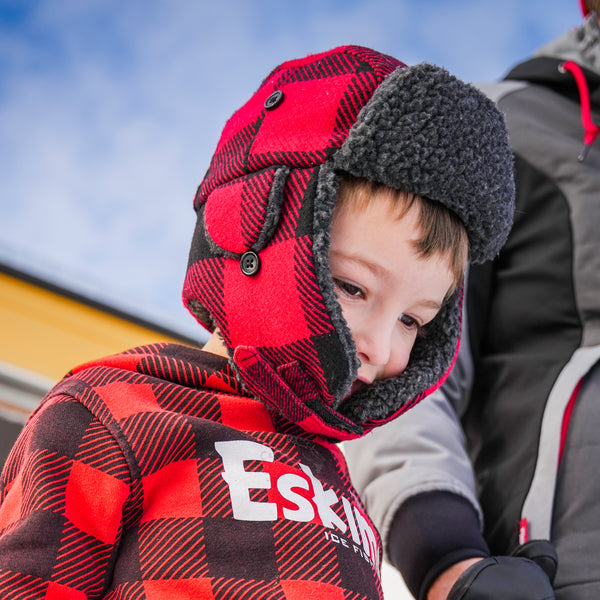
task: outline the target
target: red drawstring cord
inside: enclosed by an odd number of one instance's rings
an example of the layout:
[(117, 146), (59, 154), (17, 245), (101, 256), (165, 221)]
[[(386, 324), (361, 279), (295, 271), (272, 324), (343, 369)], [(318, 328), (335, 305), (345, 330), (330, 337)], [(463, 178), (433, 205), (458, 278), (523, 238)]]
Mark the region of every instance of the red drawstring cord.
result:
[(568, 71), (572, 74), (576, 82), (580, 96), (581, 114), (582, 123), (585, 131), (584, 140), (584, 145), (581, 152), (577, 158), (581, 161), (585, 160), (591, 146), (600, 132), (600, 128), (592, 121), (591, 114), (591, 109), (588, 86), (585, 77), (581, 68), (578, 64), (572, 61), (566, 61), (559, 65), (559, 71), (563, 73)]

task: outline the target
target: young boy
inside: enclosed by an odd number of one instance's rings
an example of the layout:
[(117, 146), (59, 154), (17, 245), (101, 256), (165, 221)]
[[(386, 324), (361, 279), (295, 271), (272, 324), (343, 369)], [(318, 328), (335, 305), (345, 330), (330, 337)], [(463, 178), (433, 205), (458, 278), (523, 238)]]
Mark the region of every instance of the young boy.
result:
[(185, 303), (200, 322), (215, 332), (203, 350), (169, 344), (139, 348), (75, 368), (45, 399), (18, 439), (2, 475), (0, 519), (0, 590), (3, 598), (85, 599), (282, 598), (380, 598), (380, 541), (354, 490), (336, 442), (356, 437), (400, 414), (442, 383), (456, 355), (460, 316), (460, 285), (468, 253), (477, 262), (495, 255), (507, 235), (513, 212), (512, 166), (502, 116), (478, 91), (432, 65), (409, 66), (367, 48), (348, 46), (280, 65), (269, 75), (249, 101), (229, 119), (194, 203), (198, 216), (183, 293)]

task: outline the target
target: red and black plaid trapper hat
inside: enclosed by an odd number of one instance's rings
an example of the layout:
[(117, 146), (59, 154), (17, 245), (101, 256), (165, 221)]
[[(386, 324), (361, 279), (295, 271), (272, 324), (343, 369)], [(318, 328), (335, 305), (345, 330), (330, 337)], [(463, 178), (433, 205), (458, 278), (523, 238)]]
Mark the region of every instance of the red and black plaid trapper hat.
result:
[(227, 122), (208, 170), (195, 196), (197, 220), (183, 292), (184, 303), (200, 323), (209, 328), (219, 327), (237, 373), (248, 391), (307, 431), (338, 439), (354, 438), (400, 414), (442, 383), (455, 357), (460, 329), (460, 291), (447, 303), (414, 346), (408, 366), (400, 376), (377, 382), (345, 399), (359, 367), (356, 348), (339, 306), (328, 266), (329, 232), (341, 172), (368, 179), (439, 201), (459, 215), (469, 234), (471, 260), (478, 262), (494, 257), (509, 233), (514, 207), (512, 160), (502, 115), (482, 93), (435, 66), (426, 64), (409, 67), (394, 58), (363, 47), (347, 46), (284, 63), (272, 71), (256, 92)]

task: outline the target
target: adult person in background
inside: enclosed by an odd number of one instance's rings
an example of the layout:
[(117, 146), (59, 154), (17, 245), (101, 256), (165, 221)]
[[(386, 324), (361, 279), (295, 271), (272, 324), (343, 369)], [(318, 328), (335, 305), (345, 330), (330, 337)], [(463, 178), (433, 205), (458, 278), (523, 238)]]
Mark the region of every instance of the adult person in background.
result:
[[(550, 539), (559, 557), (554, 586), (558, 600), (597, 600), (600, 596), (600, 436), (600, 143), (597, 139), (600, 122), (600, 0), (582, 0), (583, 24), (540, 49), (532, 58), (514, 67), (503, 81), (483, 87), (506, 114), (516, 166), (517, 206), (514, 226), (507, 243), (494, 262), (469, 270), (461, 351), (457, 364), (443, 388), (399, 419), (346, 447), (352, 477), (382, 535), (388, 560), (399, 569), (412, 593), (419, 599), (531, 598), (535, 587), (510, 569), (519, 561), (498, 559), (531, 547), (531, 539)], [(467, 581), (478, 583), (478, 595), (462, 594)]]

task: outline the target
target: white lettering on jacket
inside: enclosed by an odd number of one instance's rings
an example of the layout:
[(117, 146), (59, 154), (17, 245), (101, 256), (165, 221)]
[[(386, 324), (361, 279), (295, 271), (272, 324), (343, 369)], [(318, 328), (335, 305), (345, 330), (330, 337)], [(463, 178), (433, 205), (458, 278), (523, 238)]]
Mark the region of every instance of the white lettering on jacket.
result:
[[(275, 474), (264, 471), (245, 471), (244, 461), (274, 462), (274, 455), (272, 449), (259, 443), (247, 440), (215, 442), (215, 449), (222, 458), (223, 466), (222, 476), (228, 486), (234, 519), (246, 521), (276, 521), (279, 513), (286, 519), (298, 522), (319, 522), (328, 529), (337, 530), (343, 534), (349, 530), (353, 543), (361, 546), (365, 556), (379, 571), (379, 555), (375, 533), (362, 512), (345, 497), (339, 498), (333, 489), (325, 490), (322, 483), (312, 472), (308, 466), (299, 464), (301, 471), (289, 468), (294, 472)], [(274, 484), (277, 494), (269, 493), (269, 498), (282, 499), (286, 502), (280, 505), (275, 501), (255, 501), (250, 498), (251, 490), (271, 490)], [(341, 501), (345, 521), (333, 509)], [(332, 534), (329, 539), (338, 538)]]

